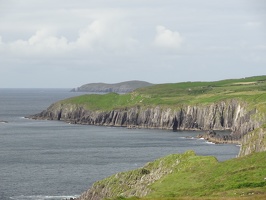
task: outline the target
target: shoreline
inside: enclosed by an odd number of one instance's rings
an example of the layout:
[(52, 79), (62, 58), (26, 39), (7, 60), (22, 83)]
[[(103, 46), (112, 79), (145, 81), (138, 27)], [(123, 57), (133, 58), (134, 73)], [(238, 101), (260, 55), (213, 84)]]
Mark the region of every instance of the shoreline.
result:
[[(193, 128), (186, 128), (173, 130), (173, 128), (157, 127), (140, 126), (136, 125), (122, 125), (122, 126), (103, 124), (91, 124), (80, 122), (74, 122), (71, 120), (53, 120), (45, 118), (27, 116), (23, 118), (34, 120), (38, 120), (43, 121), (43, 120), (56, 121), (63, 122), (68, 124), (77, 125), (100, 126), (102, 127), (117, 128), (136, 129), (163, 130), (176, 132), (189, 131), (198, 132), (203, 134), (197, 134), (197, 138), (202, 138), (207, 141), (216, 144), (234, 144), (241, 145), (241, 138), (239, 139), (234, 138), (234, 136), (232, 136), (232, 130), (228, 129), (216, 130), (205, 130)], [(221, 135), (222, 132), (228, 132), (228, 134), (223, 134)]]

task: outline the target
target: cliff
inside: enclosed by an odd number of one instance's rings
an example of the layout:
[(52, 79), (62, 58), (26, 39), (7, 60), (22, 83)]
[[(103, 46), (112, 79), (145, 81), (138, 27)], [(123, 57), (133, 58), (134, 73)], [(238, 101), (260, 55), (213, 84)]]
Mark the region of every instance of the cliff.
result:
[(108, 93), (112, 92), (119, 93), (126, 93), (131, 92), (136, 89), (139, 88), (150, 86), (154, 85), (153, 84), (143, 81), (128, 81), (124, 82), (112, 84), (102, 83), (92, 83), (86, 84), (76, 88), (72, 89), (71, 92), (82, 92), (101, 93)]
[[(60, 101), (52, 105), (47, 109), (40, 113), (30, 117), (36, 119), (61, 120), (69, 123), (108, 126), (118, 126), (132, 128), (150, 128), (180, 130), (230, 130), (231, 134), (226, 136), (214, 135), (207, 135), (207, 137), (215, 142), (231, 142), (238, 143), (252, 140), (243, 138), (246, 134), (251, 132), (256, 129), (261, 128), (266, 122), (266, 76), (260, 76), (241, 79), (224, 80), (215, 82), (190, 82), (171, 84), (162, 84), (138, 89), (133, 92), (121, 95), (114, 93), (110, 93), (103, 95), (84, 95)], [(246, 152), (251, 152), (252, 147), (249, 147), (250, 151), (242, 150)], [(263, 143), (257, 143), (260, 145), (266, 145)], [(265, 149), (261, 147), (255, 150)], [(241, 156), (247, 153), (240, 153)], [(259, 132), (254, 132), (255, 136)], [(265, 132), (263, 128), (262, 132)]]
[(46, 110), (37, 115), (31, 116), (34, 119), (62, 120), (69, 123), (108, 126), (118, 126), (132, 128), (154, 128), (161, 129), (184, 130), (232, 130), (231, 140), (237, 140), (247, 133), (259, 127), (261, 123), (252, 119), (252, 115), (256, 113), (255, 109), (251, 110), (247, 110), (245, 103), (234, 100), (224, 101), (208, 105), (194, 106), (184, 106), (175, 109), (162, 107), (158, 106), (154, 107), (144, 107), (136, 106), (136, 107), (120, 109), (108, 111), (100, 111), (98, 110), (94, 111), (88, 110), (82, 106), (71, 104), (63, 104), (59, 102), (52, 105)]

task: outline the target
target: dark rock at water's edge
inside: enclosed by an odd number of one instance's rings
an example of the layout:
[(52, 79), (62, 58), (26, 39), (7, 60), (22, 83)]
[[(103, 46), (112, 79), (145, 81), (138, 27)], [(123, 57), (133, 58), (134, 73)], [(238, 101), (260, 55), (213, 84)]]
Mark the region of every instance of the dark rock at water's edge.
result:
[(231, 143), (240, 144), (239, 136), (238, 135), (230, 134), (225, 134), (217, 133), (217, 132), (213, 130), (209, 130), (203, 134), (199, 134), (198, 133), (197, 138), (202, 138), (208, 141), (216, 144), (225, 143)]
[(113, 84), (101, 83), (92, 83), (83, 85), (79, 87), (75, 88), (72, 89), (71, 92), (82, 92), (101, 93), (109, 93), (113, 92), (118, 93), (126, 93), (131, 92), (136, 89), (139, 88), (150, 86), (151, 86), (154, 84), (143, 81), (139, 81), (135, 80), (136, 81), (129, 81), (118, 83)]

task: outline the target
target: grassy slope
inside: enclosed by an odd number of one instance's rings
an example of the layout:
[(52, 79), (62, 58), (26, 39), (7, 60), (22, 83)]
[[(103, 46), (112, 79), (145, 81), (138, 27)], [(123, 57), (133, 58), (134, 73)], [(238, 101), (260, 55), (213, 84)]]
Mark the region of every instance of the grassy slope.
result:
[(181, 166), (172, 174), (164, 178), (161, 183), (154, 184), (152, 187), (155, 191), (150, 195), (153, 197), (158, 197), (162, 196), (167, 197), (192, 196), (193, 197), (211, 196), (224, 197), (222, 196), (232, 197), (251, 194), (251, 193), (258, 194), (266, 194), (266, 182), (264, 179), (266, 175), (266, 152), (258, 153), (241, 158), (233, 159), (225, 162), (219, 163), (210, 162), (207, 157), (205, 159), (198, 157), (192, 158)]
[(137, 105), (144, 106), (152, 106), (157, 105), (171, 107), (178, 107), (182, 105), (188, 105), (207, 104), (233, 98), (247, 102), (252, 107), (256, 106), (260, 110), (266, 112), (266, 76), (257, 76), (259, 77), (254, 77), (239, 79), (225, 80), (213, 82), (189, 82), (169, 84), (161, 84), (149, 87), (138, 89), (129, 94), (120, 95), (113, 93), (102, 95), (85, 95), (64, 100), (64, 102), (84, 105), (91, 110), (110, 110), (128, 107), (132, 107)]
[[(176, 162), (176, 158), (182, 158), (180, 164), (175, 167), (172, 173), (166, 176), (153, 184), (149, 186), (154, 191), (142, 199), (196, 199), (200, 198), (205, 199), (222, 199), (227, 198), (237, 199), (240, 197), (250, 199), (266, 199), (266, 180), (263, 179), (266, 177), (266, 152), (262, 152), (239, 158), (233, 159), (223, 162), (218, 162), (214, 157), (198, 156), (190, 153), (190, 155), (185, 157), (179, 156), (166, 157), (169, 164), (169, 158), (173, 158), (172, 163)], [(114, 199), (123, 199), (121, 196)], [(152, 162), (149, 166), (153, 166)]]

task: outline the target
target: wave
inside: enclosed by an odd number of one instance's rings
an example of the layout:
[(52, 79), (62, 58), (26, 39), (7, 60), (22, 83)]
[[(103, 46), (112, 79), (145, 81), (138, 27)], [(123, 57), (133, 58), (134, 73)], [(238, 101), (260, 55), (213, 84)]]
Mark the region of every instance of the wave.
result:
[(212, 142), (206, 141), (207, 144), (214, 144), (216, 143)]
[(27, 196), (22, 195), (18, 196), (10, 197), (10, 199), (15, 200), (63, 200), (68, 199), (75, 198), (79, 197), (79, 195), (65, 196), (55, 196), (39, 195), (35, 195)]

